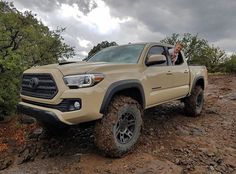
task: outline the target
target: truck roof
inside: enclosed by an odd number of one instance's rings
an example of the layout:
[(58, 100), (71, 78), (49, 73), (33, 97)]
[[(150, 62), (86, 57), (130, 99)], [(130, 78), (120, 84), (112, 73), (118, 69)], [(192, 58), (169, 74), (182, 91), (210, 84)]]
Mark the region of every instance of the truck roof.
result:
[[(146, 44), (150, 45), (154, 44), (163, 46), (171, 48), (175, 46), (174, 45), (162, 43), (160, 42), (134, 42), (136, 43), (122, 44), (124, 45), (137, 44)], [(118, 45), (121, 46), (123, 45)]]

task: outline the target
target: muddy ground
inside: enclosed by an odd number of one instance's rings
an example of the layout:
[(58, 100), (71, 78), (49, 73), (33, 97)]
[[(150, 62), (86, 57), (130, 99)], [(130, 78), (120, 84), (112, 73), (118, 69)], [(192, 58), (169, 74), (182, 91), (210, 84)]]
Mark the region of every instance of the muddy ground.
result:
[(184, 173), (197, 174), (201, 173), (206, 174), (212, 174), (229, 173), (236, 174), (236, 76), (210, 76), (208, 88), (205, 97), (205, 104), (203, 112), (200, 116), (196, 118), (186, 117), (183, 112), (183, 105), (179, 102), (173, 102), (156, 107), (145, 111), (144, 124), (144, 129), (138, 145), (133, 152), (120, 159), (114, 159), (103, 157), (93, 144), (93, 125), (83, 125), (70, 129), (68, 133), (59, 137), (53, 136), (43, 137), (40, 131), (35, 124), (30, 123), (22, 125), (19, 118), (9, 123), (4, 123), (0, 124), (0, 173), (8, 174), (29, 173), (42, 174), (46, 173), (55, 174), (59, 173), (98, 174), (146, 174), (173, 173), (179, 174)]

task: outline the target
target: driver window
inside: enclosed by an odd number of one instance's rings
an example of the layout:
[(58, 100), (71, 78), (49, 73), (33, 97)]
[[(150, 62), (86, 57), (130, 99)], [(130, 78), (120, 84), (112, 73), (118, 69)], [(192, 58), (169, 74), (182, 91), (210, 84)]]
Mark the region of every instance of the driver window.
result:
[[(183, 63), (184, 63), (183, 57), (181, 52), (179, 52), (178, 57), (175, 63), (175, 64), (172, 63), (172, 65), (181, 65)], [(169, 50), (168, 50), (170, 57), (171, 55), (171, 53), (169, 52), (173, 52), (173, 48), (169, 48)], [(171, 50), (172, 51), (170, 51), (170, 50)]]
[(164, 55), (166, 58), (166, 62), (162, 64), (158, 64), (154, 66), (167, 66), (168, 64), (168, 62), (166, 54), (164, 47), (158, 46), (154, 46), (152, 47), (151, 47), (148, 53), (147, 57), (151, 56), (152, 55), (158, 55), (156, 54), (160, 55)]

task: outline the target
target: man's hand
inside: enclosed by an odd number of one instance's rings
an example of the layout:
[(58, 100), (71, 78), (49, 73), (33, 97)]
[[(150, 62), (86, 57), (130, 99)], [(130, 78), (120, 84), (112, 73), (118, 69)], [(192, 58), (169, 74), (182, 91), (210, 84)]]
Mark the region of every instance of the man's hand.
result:
[(171, 56), (172, 62), (175, 63), (177, 59), (177, 54), (178, 53), (174, 52), (173, 53)]

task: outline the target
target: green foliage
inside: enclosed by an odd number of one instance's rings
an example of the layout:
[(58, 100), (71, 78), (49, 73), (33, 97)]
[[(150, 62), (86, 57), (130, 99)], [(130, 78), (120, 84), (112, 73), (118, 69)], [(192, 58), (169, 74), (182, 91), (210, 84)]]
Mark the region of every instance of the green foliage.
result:
[(34, 66), (38, 65), (42, 65), (59, 62), (58, 61), (59, 58), (67, 58), (74, 55), (74, 50), (63, 42), (61, 34), (65, 29), (59, 29), (55, 31), (50, 31), (48, 27), (43, 25), (40, 21), (37, 20), (35, 15), (30, 12), (26, 12), (22, 13), (17, 10), (11, 3), (0, 1), (0, 118), (2, 114), (3, 115), (9, 114), (14, 110), (15, 106), (18, 101), (19, 97), (19, 86), (20, 82), (19, 79), (23, 71), (28, 68)]
[(114, 46), (119, 45), (115, 42), (102, 41), (101, 43), (97, 44), (97, 46), (95, 46), (92, 48), (88, 54), (88, 58), (92, 56), (98, 52), (103, 49), (111, 46)]
[(14, 110), (17, 103), (19, 99), (19, 90), (18, 86), (20, 81), (19, 78), (15, 78), (17, 77), (17, 74), (12, 74), (12, 72), (8, 71), (4, 73), (4, 75), (1, 74), (0, 77), (0, 117), (11, 114)]
[(230, 73), (236, 73), (236, 55), (232, 55), (229, 60), (227, 60), (223, 65), (222, 63), (223, 66), (221, 67), (224, 67), (225, 72)]
[(183, 34), (182, 36), (179, 34), (175, 33), (171, 35), (173, 36), (167, 37), (160, 42), (165, 43), (166, 43), (174, 45), (178, 42), (182, 43), (184, 46), (183, 51), (187, 59), (189, 64), (196, 64), (205, 65), (208, 69), (209, 72), (215, 72), (219, 70), (219, 65), (227, 59), (227, 57), (224, 51), (217, 47), (212, 46), (214, 45), (209, 45), (208, 41), (205, 39), (200, 38), (198, 35), (192, 35), (188, 33)]

